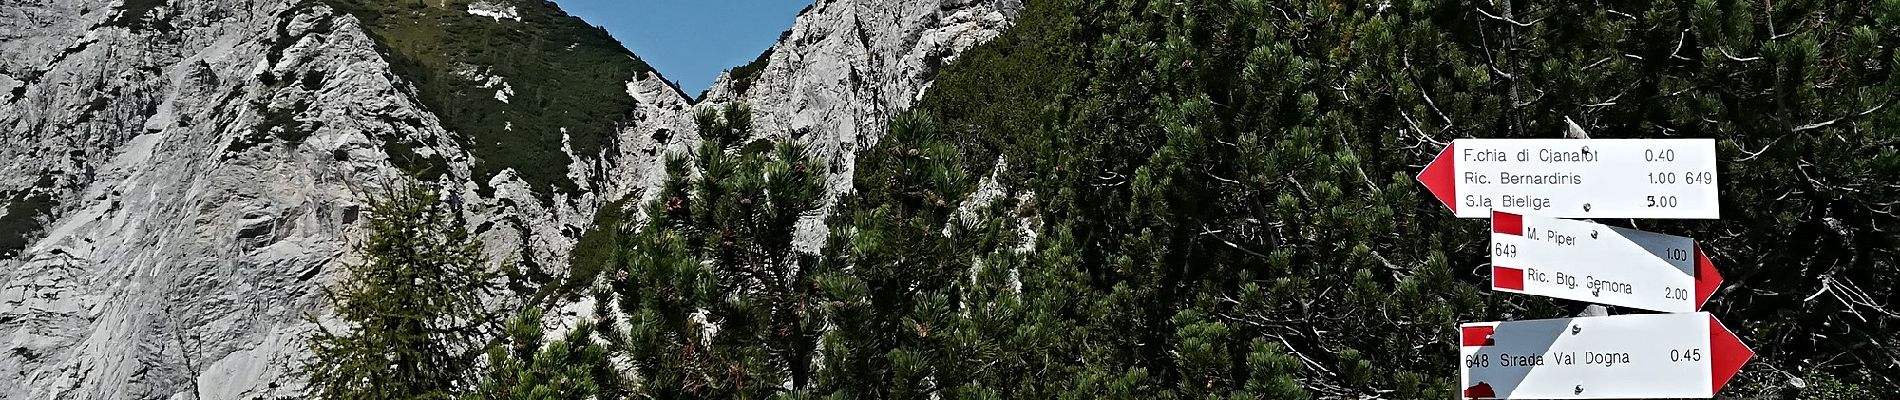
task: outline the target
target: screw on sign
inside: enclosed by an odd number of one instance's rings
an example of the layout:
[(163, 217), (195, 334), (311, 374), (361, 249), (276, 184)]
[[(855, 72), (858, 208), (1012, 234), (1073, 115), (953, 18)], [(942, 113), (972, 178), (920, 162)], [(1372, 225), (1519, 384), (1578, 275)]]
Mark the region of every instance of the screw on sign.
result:
[(1634, 315), (1464, 324), (1460, 327), (1462, 396), (1477, 399), (1603, 399), (1626, 398), (1712, 398), (1754, 354), (1709, 313), (1691, 313)]

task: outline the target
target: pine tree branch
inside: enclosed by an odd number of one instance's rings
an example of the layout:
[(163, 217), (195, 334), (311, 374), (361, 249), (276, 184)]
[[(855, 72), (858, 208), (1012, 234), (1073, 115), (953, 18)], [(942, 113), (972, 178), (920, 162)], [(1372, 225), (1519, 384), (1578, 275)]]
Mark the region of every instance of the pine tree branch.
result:
[(1686, 28), (1681, 30), (1677, 44), (1670, 54), (1670, 58), (1687, 61), (1691, 60), (1678, 54), (1686, 44), (1687, 34), (1690, 31)]
[(1592, 69), (1605, 63), (1610, 60), (1614, 59), (1614, 56), (1607, 56), (1578, 69), (1581, 71), (1586, 71)]
[[(1442, 111), (1436, 103), (1429, 95), (1428, 90), (1421, 84), (1415, 69), (1410, 62), (1409, 52), (1401, 55), (1401, 61), (1413, 86), (1423, 99), (1430, 107), (1446, 124), (1440, 133), (1453, 128), (1455, 124), (1446, 113)], [(1418, 128), (1417, 124), (1413, 121), (1412, 126), (1422, 135), (1426, 132)], [(1433, 143), (1443, 146), (1445, 143), (1433, 141)], [(1409, 116), (1408, 114), (1408, 122), (1411, 122)]]
[(1200, 225), (1203, 231), (1199, 236), (1211, 236), (1229, 246), (1233, 248), (1257, 257), (1268, 258), (1266, 255), (1241, 246), (1218, 235), (1225, 230), (1216, 231), (1211, 229), (1202, 221)]
[(1494, 15), (1486, 11), (1482, 8), (1478, 8), (1474, 7), (1474, 9), (1484, 16), (1492, 19), (1501, 21), (1521, 27), (1529, 27), (1541, 22), (1543, 18), (1538, 19), (1527, 23), (1525, 22), (1519, 22), (1510, 18)]
[(1739, 162), (1746, 162), (1754, 160), (1785, 138), (1789, 135), (1783, 135), (1778, 137), (1777, 137), (1764, 146), (1759, 150), (1751, 152), (1743, 148), (1741, 152), (1746, 153), (1746, 156), (1737, 160)]
[(1725, 47), (1717, 46), (1718, 51), (1721, 52), (1724, 56), (1733, 61), (1742, 62), (1749, 62), (1763, 59), (1761, 56), (1748, 57), (1744, 58), (1735, 56), (1729, 53)]
[[(1416, 120), (1401, 106), (1399, 112), (1403, 120), (1405, 120), (1410, 128), (1410, 131), (1417, 134), (1418, 139), (1414, 140), (1414, 144), (1407, 149), (1416, 149), (1420, 147), (1417, 142), (1430, 142), (1442, 146), (1444, 143), (1439, 143), (1430, 139), (1419, 126)], [(1401, 129), (1402, 133), (1405, 130)]]
[(1239, 181), (1218, 176), (1210, 172), (1206, 171), (1202, 171), (1204, 175), (1221, 182), (1232, 184), (1236, 184), (1240, 183)]
[(1800, 132), (1830, 126), (1844, 119), (1848, 119), (1868, 115), (1878, 111), (1891, 103), (1883, 103), (1872, 108), (1854, 115), (1836, 118), (1826, 121), (1807, 124), (1794, 128), (1791, 132)]

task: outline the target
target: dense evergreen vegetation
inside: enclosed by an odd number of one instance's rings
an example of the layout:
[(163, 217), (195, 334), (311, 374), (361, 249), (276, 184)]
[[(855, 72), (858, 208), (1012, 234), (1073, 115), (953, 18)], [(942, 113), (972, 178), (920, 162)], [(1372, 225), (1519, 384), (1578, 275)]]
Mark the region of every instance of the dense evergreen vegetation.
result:
[[(1720, 144), (1726, 218), (1716, 221), (1641, 221), (1644, 229), (1701, 238), (1729, 281), (1708, 306), (1762, 354), (1730, 387), (1731, 393), (1838, 397), (1895, 388), (1893, 312), (1895, 199), (1900, 156), (1895, 154), (1895, 52), (1900, 2), (1410, 2), (1117, 1), (1032, 1), (1014, 29), (949, 65), (915, 113), (900, 117), (879, 145), (861, 154), (856, 188), (831, 219), (832, 235), (814, 268), (825, 323), (815, 383), (783, 386), (789, 395), (895, 398), (931, 396), (1029, 398), (1367, 396), (1434, 399), (1454, 390), (1457, 322), (1570, 316), (1583, 305), (1484, 291), (1484, 222), (1455, 220), (1410, 177), (1448, 141), (1460, 137), (1560, 137), (1569, 118), (1599, 137), (1712, 137)], [(960, 213), (982, 178), (993, 174), (1005, 192)], [(696, 246), (633, 243), (632, 251), (692, 259)], [(748, 349), (711, 342), (687, 347), (706, 355)], [(692, 387), (671, 378), (635, 381), (647, 389)]]
[(570, 330), (563, 338), (549, 342), (542, 326), (542, 313), (530, 310), (509, 321), (503, 342), (489, 349), (486, 376), (472, 398), (503, 400), (577, 400), (595, 398), (611, 398), (606, 396), (617, 392), (619, 376), (607, 359), (608, 351), (594, 339), (594, 326), (590, 323), (582, 323)]
[(701, 112), (696, 119), (702, 140), (696, 152), (667, 158), (669, 179), (646, 210), (647, 221), (619, 235), (616, 270), (599, 296), (603, 320), (617, 323), (603, 324), (613, 351), (630, 361), (634, 397), (661, 398), (764, 398), (783, 390), (810, 387), (815, 369), (814, 356), (821, 325), (817, 278), (823, 272), (814, 255), (794, 249), (792, 241), (796, 221), (816, 213), (824, 194), (822, 168), (803, 147), (789, 143), (747, 142), (753, 131), (749, 111), (737, 105)]
[[(1267, 338), (1299, 355), (1301, 384), (1323, 394), (1418, 398), (1443, 396), (1456, 378), (1450, 327), (1459, 321), (1559, 317), (1581, 305), (1483, 291), (1484, 221), (1456, 221), (1409, 178), (1447, 141), (1461, 137), (1559, 137), (1569, 117), (1600, 137), (1712, 137), (1720, 143), (1725, 218), (1718, 221), (1642, 221), (1642, 228), (1700, 238), (1729, 280), (1708, 306), (1762, 354), (1730, 387), (1737, 393), (1793, 394), (1792, 376), (1892, 390), (1900, 373), (1888, 344), (1898, 339), (1890, 310), (1896, 276), (1893, 206), (1900, 169), (1895, 137), (1900, 2), (1736, 1), (1457, 2), (1035, 1), (1012, 32), (966, 55), (944, 72), (921, 108), (957, 134), (973, 176), (988, 172), (996, 155), (1006, 160), (1005, 185), (1034, 195), (1042, 229), (1037, 253), (1022, 266), (1023, 296), (1061, 298), (1079, 311), (1050, 310), (1077, 327), (1060, 342), (1098, 344), (1104, 355), (1072, 361), (1081, 376), (1119, 372), (1160, 388), (1238, 388), (1253, 367), (1236, 361), (1254, 339)], [(1037, 292), (1026, 278), (1075, 264), (1077, 292)], [(1199, 340), (1213, 344), (1215, 359), (1192, 356), (1181, 347)], [(1079, 382), (1041, 381), (1046, 385), (1081, 387)], [(1071, 360), (1076, 351), (1048, 355)]]
[(699, 114), (700, 148), (666, 160), (670, 178), (640, 215), (614, 208), (582, 245), (567, 292), (597, 275), (598, 324), (583, 324), (561, 341), (547, 342), (535, 324), (515, 321), (491, 356), (485, 394), (500, 397), (805, 398), (1442, 398), (1456, 391), (1456, 323), (1569, 316), (1583, 304), (1485, 291), (1486, 221), (1454, 219), (1411, 178), (1446, 143), (1455, 138), (1560, 137), (1569, 118), (1600, 138), (1707, 137), (1719, 142), (1724, 219), (1709, 221), (1599, 221), (1698, 238), (1728, 279), (1707, 306), (1760, 354), (1725, 393), (1776, 397), (1873, 398), (1900, 389), (1893, 301), (1897, 277), (1894, 199), (1900, 199), (1900, 114), (1890, 108), (1900, 96), (1900, 0), (1846, 1), (1343, 2), (1034, 0), (1010, 31), (947, 65), (921, 104), (896, 118), (878, 144), (860, 153), (854, 187), (826, 218), (831, 234), (814, 252), (794, 244), (793, 227), (823, 202), (822, 167), (797, 144), (754, 140), (748, 112), (737, 106)]
[[(397, 71), (416, 85), (420, 101), (441, 118), (442, 126), (456, 133), (476, 158), (473, 181), (484, 185), (500, 171), (512, 168), (537, 191), (545, 195), (552, 190), (577, 191), (580, 187), (567, 176), (570, 159), (562, 150), (563, 136), (568, 137), (574, 155), (593, 156), (609, 146), (619, 129), (632, 122), (635, 100), (626, 94), (626, 82), (653, 71), (602, 30), (566, 14), (551, 3), (535, 0), (322, 0), (360, 19), (380, 44)], [(474, 3), (513, 8), (521, 20), (502, 19), (470, 14), (467, 10)], [(414, 170), (444, 171), (444, 166), (414, 165)], [(404, 154), (392, 154), (392, 159), (407, 159)]]

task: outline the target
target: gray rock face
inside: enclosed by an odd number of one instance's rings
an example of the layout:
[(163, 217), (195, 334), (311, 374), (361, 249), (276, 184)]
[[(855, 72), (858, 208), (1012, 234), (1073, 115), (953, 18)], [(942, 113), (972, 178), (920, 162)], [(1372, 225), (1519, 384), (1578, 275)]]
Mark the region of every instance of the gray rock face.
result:
[[(1021, 0), (903, 0), (897, 1), (821, 0), (799, 18), (784, 40), (769, 51), (767, 64), (746, 92), (737, 92), (730, 73), (721, 77), (703, 98), (703, 104), (746, 103), (754, 112), (755, 130), (765, 136), (782, 137), (796, 133), (820, 158), (831, 163), (828, 185), (831, 196), (820, 214), (828, 214), (838, 194), (850, 191), (857, 151), (874, 145), (883, 135), (889, 120), (919, 100), (938, 71), (966, 49), (995, 38), (1015, 20), (1023, 6)], [(825, 232), (822, 217), (802, 220), (797, 236), (799, 247), (809, 251), (821, 246)]]
[[(656, 76), (630, 77), (626, 91), (641, 104), (617, 145), (598, 154), (571, 154), (570, 177), (594, 189), (541, 202), (513, 173), (471, 177), (473, 158), (415, 97), (411, 83), (394, 71), (355, 19), (313, 2), (290, 0), (0, 0), (0, 204), (0, 237), (18, 227), (30, 228), (18, 253), (0, 256), (0, 386), (0, 399), (299, 398), (301, 386), (292, 373), (303, 356), (302, 339), (327, 312), (319, 288), (336, 280), (360, 237), (365, 198), (404, 176), (382, 149), (391, 137), (424, 144), (416, 153), (443, 156), (450, 169), (437, 184), (462, 204), (469, 224), (479, 226), (493, 260), (527, 259), (558, 268), (601, 204), (656, 186), (663, 156), (696, 143), (691, 115), (698, 108)], [(1018, 0), (824, 1), (803, 14), (750, 90), (736, 94), (730, 78), (721, 79), (702, 106), (742, 101), (752, 104), (761, 136), (782, 136), (797, 132), (835, 166), (831, 180), (834, 194), (849, 189), (854, 151), (875, 142), (888, 118), (913, 103), (939, 67), (964, 49), (1000, 34), (1021, 8)], [(823, 237), (816, 218), (800, 235)], [(478, 180), (497, 189), (487, 198), (476, 190)], [(501, 22), (506, 9), (482, 10)]]

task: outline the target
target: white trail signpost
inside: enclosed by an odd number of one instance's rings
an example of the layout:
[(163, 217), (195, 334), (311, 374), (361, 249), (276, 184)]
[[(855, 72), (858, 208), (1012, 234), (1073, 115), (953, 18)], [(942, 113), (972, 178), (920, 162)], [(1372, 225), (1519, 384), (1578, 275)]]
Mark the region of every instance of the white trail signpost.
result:
[(1459, 139), (1450, 144), (1418, 176), (1418, 180), (1459, 218), (1491, 218), (1492, 289), (1670, 313), (1463, 324), (1460, 328), (1462, 397), (1480, 399), (1712, 398), (1754, 355), (1729, 330), (1700, 308), (1723, 280), (1694, 239), (1559, 218), (1627, 218), (1714, 219), (1720, 217), (1715, 148), (1713, 139)]
[(1466, 398), (1493, 399), (1711, 398), (1754, 354), (1710, 314), (1699, 312), (1497, 322), (1472, 323), (1461, 325), (1461, 384)]
[(1459, 218), (1488, 218), (1492, 210), (1566, 218), (1623, 218), (1718, 219), (1720, 212), (1717, 191), (1716, 151), (1713, 139), (1459, 139), (1445, 149), (1417, 178)]
[(1491, 257), (1494, 290), (1551, 297), (1664, 312), (1696, 312), (1723, 280), (1693, 239), (1604, 225), (1590, 222), (1533, 216), (1493, 211)]

